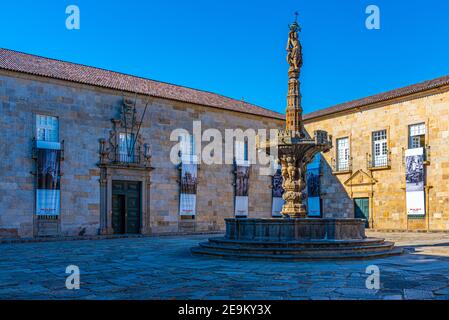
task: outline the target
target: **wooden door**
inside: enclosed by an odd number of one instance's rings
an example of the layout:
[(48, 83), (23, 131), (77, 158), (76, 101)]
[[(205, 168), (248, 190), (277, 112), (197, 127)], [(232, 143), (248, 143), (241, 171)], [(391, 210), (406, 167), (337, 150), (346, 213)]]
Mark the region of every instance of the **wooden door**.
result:
[(113, 181), (112, 208), (112, 226), (115, 234), (136, 234), (140, 233), (141, 219), (141, 209), (140, 182), (126, 181)]
[(366, 221), (366, 226), (368, 229), (369, 225), (369, 198), (357, 198), (353, 200), (355, 201), (354, 202), (355, 218), (359, 218), (367, 220)]

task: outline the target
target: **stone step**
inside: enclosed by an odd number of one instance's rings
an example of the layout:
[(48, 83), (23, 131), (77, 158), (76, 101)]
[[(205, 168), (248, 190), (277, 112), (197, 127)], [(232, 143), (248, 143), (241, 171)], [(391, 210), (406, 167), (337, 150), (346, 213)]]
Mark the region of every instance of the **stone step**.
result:
[(344, 247), (334, 247), (330, 245), (327, 247), (314, 248), (282, 247), (274, 247), (266, 248), (242, 246), (232, 246), (228, 245), (222, 246), (220, 244), (209, 242), (204, 242), (199, 244), (199, 246), (208, 250), (228, 252), (236, 252), (246, 254), (256, 254), (277, 255), (281, 254), (302, 255), (321, 255), (338, 254), (342, 255), (347, 254), (370, 252), (378, 252), (390, 250), (394, 247), (394, 243), (386, 242), (379, 244), (358, 246)]
[(294, 261), (315, 260), (360, 260), (381, 258), (385, 257), (402, 254), (403, 250), (399, 248), (393, 248), (389, 250), (374, 252), (362, 252), (358, 251), (343, 254), (339, 252), (331, 254), (306, 254), (302, 255), (286, 254), (247, 253), (235, 251), (217, 250), (213, 250), (199, 246), (191, 249), (192, 254), (216, 256), (216, 257), (233, 259), (256, 260)]
[(281, 241), (257, 241), (235, 240), (227, 239), (223, 237), (217, 237), (213, 238), (209, 238), (209, 242), (218, 244), (221, 246), (235, 246), (255, 248), (255, 247), (266, 248), (275, 248), (279, 247), (286, 248), (284, 247), (295, 248), (318, 248), (322, 247), (327, 248), (331, 245), (334, 248), (339, 248), (371, 245), (382, 244), (385, 242), (384, 239), (374, 238), (368, 238), (360, 240), (359, 239), (351, 240), (317, 240), (295, 241), (287, 241), (289, 242)]

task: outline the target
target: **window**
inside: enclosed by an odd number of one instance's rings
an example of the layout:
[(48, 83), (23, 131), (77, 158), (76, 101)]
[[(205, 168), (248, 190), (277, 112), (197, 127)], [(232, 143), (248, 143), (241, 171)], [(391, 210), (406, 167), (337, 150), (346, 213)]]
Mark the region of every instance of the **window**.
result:
[(59, 122), (57, 117), (50, 116), (44, 115), (36, 115), (36, 140), (38, 141), (55, 142), (59, 142)]
[(248, 161), (248, 142), (247, 140), (243, 141), (237, 141), (236, 139), (235, 144), (235, 151), (234, 153), (237, 164), (242, 163), (242, 162), (247, 163)]
[(388, 155), (387, 138), (387, 134), (386, 130), (383, 130), (379, 131), (373, 132), (372, 138), (373, 140), (373, 154), (374, 156), (372, 165), (375, 167), (380, 167), (389, 165), (388, 164)]
[(182, 162), (188, 163), (192, 163), (197, 161), (196, 154), (195, 140), (194, 136), (187, 133), (181, 136), (181, 150)]
[(128, 133), (129, 134), (123, 133), (119, 133), (119, 144), (118, 142), (119, 149), (118, 151), (119, 157), (118, 161), (120, 162), (131, 163), (135, 161), (135, 154), (134, 150), (135, 146), (135, 141), (134, 134)]
[(337, 139), (337, 165), (336, 167), (337, 171), (345, 171), (349, 170), (349, 159), (350, 155), (349, 150), (349, 139), (350, 138), (347, 137), (343, 138)]
[(418, 148), (424, 148), (425, 146), (425, 142), (426, 128), (424, 123), (419, 123), (421, 124), (417, 124), (411, 125), (409, 127), (409, 149)]

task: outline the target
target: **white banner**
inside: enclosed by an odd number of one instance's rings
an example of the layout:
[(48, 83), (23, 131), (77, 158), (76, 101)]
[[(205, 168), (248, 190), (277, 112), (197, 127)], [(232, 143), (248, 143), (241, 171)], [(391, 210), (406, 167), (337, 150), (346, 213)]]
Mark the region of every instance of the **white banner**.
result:
[(38, 215), (59, 216), (60, 212), (60, 190), (56, 190), (36, 189), (36, 214)]
[(321, 154), (318, 153), (314, 158), (314, 159), (307, 167), (307, 175), (306, 173), (307, 181), (307, 206), (308, 216), (313, 217), (320, 217), (321, 215), (320, 187), (320, 174)]
[(282, 197), (273, 197), (272, 200), (272, 216), (275, 217), (280, 217), (283, 215), (281, 214), (282, 208), (285, 202)]
[(309, 197), (308, 200), (308, 216), (311, 217), (319, 217), (321, 216), (320, 201), (320, 197)]
[(276, 171), (274, 175), (272, 177), (272, 216), (274, 217), (278, 217), (282, 216), (281, 212), (283, 206), (285, 202), (282, 197), (284, 191), (282, 186), (283, 180), (281, 173), (281, 170), (280, 165), (277, 165)]
[(405, 151), (406, 174), (406, 195), (407, 211), (407, 215), (425, 215), (425, 204), (424, 181), (424, 167), (423, 162), (424, 148), (416, 148), (414, 149), (410, 149)]
[(197, 182), (197, 173), (198, 169), (197, 164), (187, 163), (182, 163), (181, 176), (180, 206), (179, 213), (180, 211), (180, 215), (196, 215), (196, 204)]
[(195, 215), (196, 213), (196, 194), (187, 194), (181, 193), (180, 198), (180, 215)]
[(37, 146), (40, 148), (37, 148), (37, 177), (36, 200), (36, 215), (43, 216), (59, 216), (60, 212), (60, 163), (61, 157), (60, 144), (58, 143), (44, 142), (38, 141)]
[(248, 197), (246, 196), (236, 196), (235, 199), (235, 216), (248, 216)]

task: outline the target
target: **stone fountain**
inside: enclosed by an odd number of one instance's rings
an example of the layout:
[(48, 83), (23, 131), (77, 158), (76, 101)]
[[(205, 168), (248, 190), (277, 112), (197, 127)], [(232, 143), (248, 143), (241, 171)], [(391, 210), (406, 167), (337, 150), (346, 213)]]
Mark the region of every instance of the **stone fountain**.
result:
[(318, 152), (328, 152), (332, 147), (332, 137), (325, 131), (316, 130), (312, 139), (303, 128), (300, 86), (299, 76), (302, 65), (302, 49), (298, 35), (300, 28), (296, 20), (290, 27), (287, 46), (287, 60), (289, 64), (288, 77), (288, 88), (285, 130), (278, 131), (277, 139), (265, 141), (258, 141), (258, 148), (269, 154), (271, 150), (276, 149), (281, 166), (284, 192), (283, 197), (285, 201), (281, 213), (284, 218), (256, 219), (225, 219), (226, 225), (226, 233), (224, 237), (212, 238), (191, 249), (192, 253), (224, 257), (248, 259), (294, 260), (317, 259), (359, 259), (381, 257), (403, 252), (395, 248), (393, 243), (376, 238), (367, 238), (365, 234), (365, 221), (361, 219), (347, 219), (307, 218), (307, 209), (305, 204), (306, 168)]

